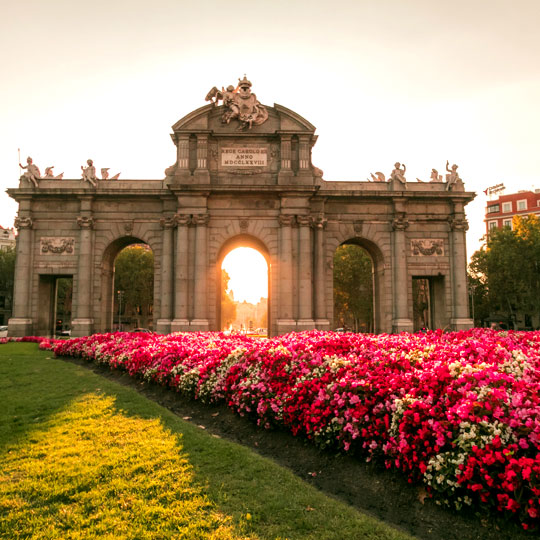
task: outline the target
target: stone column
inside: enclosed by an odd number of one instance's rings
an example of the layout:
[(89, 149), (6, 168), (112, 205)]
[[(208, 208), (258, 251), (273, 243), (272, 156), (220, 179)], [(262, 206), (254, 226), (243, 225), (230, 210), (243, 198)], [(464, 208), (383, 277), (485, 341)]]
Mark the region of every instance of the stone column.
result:
[(325, 251), (324, 247), (325, 229), (327, 221), (324, 217), (320, 216), (314, 221), (315, 239), (315, 321), (317, 329), (326, 330), (330, 330), (330, 322), (327, 317), (326, 304), (326, 278)]
[(279, 275), (279, 317), (277, 321), (277, 328), (278, 334), (287, 333), (296, 330), (296, 322), (293, 318), (293, 279), (292, 256), (292, 228), (294, 221), (294, 215), (285, 215), (283, 214), (279, 216), (280, 230)]
[(174, 311), (174, 319), (171, 324), (171, 332), (182, 332), (189, 331), (188, 308), (188, 264), (189, 256), (188, 227), (191, 222), (191, 216), (186, 214), (177, 214), (175, 218), (177, 226), (176, 245), (176, 259), (174, 277), (175, 298)]
[(193, 215), (193, 223), (196, 227), (195, 236), (195, 255), (194, 298), (194, 318), (190, 324), (191, 331), (208, 331), (209, 325), (207, 314), (207, 290), (208, 272), (207, 239), (207, 227), (209, 220), (209, 214)]
[(408, 292), (409, 288), (407, 268), (407, 262), (406, 241), (405, 232), (409, 225), (404, 212), (398, 212), (395, 219), (392, 222), (393, 233), (392, 234), (392, 243), (393, 251), (392, 256), (393, 278), (393, 309), (392, 332), (397, 333), (404, 331), (409, 332), (413, 332), (413, 321), (409, 318), (408, 301)]
[(200, 182), (206, 183), (210, 181), (208, 166), (208, 134), (197, 134), (197, 155), (196, 168), (194, 172), (194, 176), (197, 177)]
[(26, 217), (20, 216), (15, 219), (15, 226), (18, 230), (16, 249), (16, 264), (14, 284), (13, 311), (12, 317), (8, 320), (8, 332), (9, 336), (20, 337), (27, 335), (32, 335), (32, 324), (30, 294), (32, 259), (32, 230), (33, 222), (31, 217)]
[(281, 135), (281, 148), (280, 152), (281, 156), (281, 163), (280, 170), (278, 174), (278, 183), (288, 183), (293, 175), (292, 166), (292, 154), (291, 135)]
[(299, 289), (299, 315), (297, 325), (298, 331), (313, 329), (315, 328), (315, 323), (313, 319), (313, 296), (312, 271), (313, 263), (311, 239), (311, 217), (303, 215), (297, 217), (299, 228), (299, 259), (298, 263)]
[(172, 281), (173, 273), (173, 239), (175, 222), (174, 218), (162, 218), (160, 221), (163, 231), (162, 251), (161, 260), (161, 284), (160, 307), (160, 315), (156, 325), (156, 330), (158, 333), (165, 334), (170, 332), (171, 322), (173, 311), (173, 285)]
[(452, 304), (452, 314), (451, 325), (453, 330), (460, 330), (472, 328), (475, 322), (469, 317), (468, 293), (466, 267), (467, 269), (466, 244), (465, 234), (468, 229), (468, 224), (463, 214), (458, 214), (449, 220), (451, 232), (450, 235), (451, 259), (450, 264), (451, 268)]
[(299, 136), (299, 173), (309, 172), (310, 153), (309, 138), (308, 136)]
[[(72, 337), (91, 335), (93, 331), (93, 319), (91, 318), (92, 298), (92, 231), (94, 224), (94, 220), (90, 215), (83, 215), (77, 218), (77, 223), (80, 228), (78, 258), (76, 295), (74, 305), (74, 317), (72, 323)], [(81, 203), (81, 209), (87, 214), (90, 210), (91, 200), (83, 200)]]

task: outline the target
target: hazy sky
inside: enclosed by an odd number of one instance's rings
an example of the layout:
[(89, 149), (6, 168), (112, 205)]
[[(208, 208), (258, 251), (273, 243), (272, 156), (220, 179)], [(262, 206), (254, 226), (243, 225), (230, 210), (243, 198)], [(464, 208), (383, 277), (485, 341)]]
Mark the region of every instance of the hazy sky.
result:
[(503, 181), (509, 190), (540, 188), (538, 157), (540, 153), (540, 0), (453, 0), (371, 0), (319, 2), (286, 0), (235, 2), (164, 0), (147, 1), (3, 0), (0, 22), (0, 225), (12, 226), (17, 206), (3, 191), (18, 184), (18, 147), (23, 164), (30, 155), (42, 171), (51, 164), (68, 178), (80, 178), (80, 167), (91, 157), (97, 169), (109, 166), (111, 175), (121, 171), (121, 178), (162, 178), (164, 169), (175, 161), (175, 148), (170, 139), (170, 126), (189, 112), (205, 104), (204, 98), (210, 87), (233, 84), (246, 73), (260, 102), (269, 105), (278, 103), (296, 111), (316, 126), (319, 139), (313, 151), (313, 163), (324, 171), (325, 180), (365, 180), (370, 172), (381, 171), (388, 175), (397, 160), (407, 165), (407, 178), (428, 180), (432, 167), (442, 173), (447, 159), (456, 164), (468, 190), (476, 191), (477, 199), (468, 206), (468, 253), (475, 250), (484, 231), (485, 188)]

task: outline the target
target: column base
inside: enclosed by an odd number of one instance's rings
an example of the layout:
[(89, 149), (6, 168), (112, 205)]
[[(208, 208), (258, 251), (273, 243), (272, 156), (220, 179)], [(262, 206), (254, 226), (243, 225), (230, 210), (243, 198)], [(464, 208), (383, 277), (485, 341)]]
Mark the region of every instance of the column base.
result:
[(278, 173), (278, 185), (284, 185), (291, 184), (294, 177), (294, 174), (292, 170), (287, 170), (283, 171), (283, 170)]
[(209, 331), (209, 321), (206, 319), (194, 319), (190, 322), (190, 326), (189, 330), (192, 332), (205, 332)]
[(319, 320), (315, 320), (315, 325), (317, 330), (326, 331), (330, 331), (331, 329), (330, 321), (327, 319), (317, 319)]
[(296, 325), (296, 321), (292, 319), (278, 319), (276, 323), (277, 331), (278, 335), (286, 334), (297, 330)]
[(171, 321), (170, 328), (170, 333), (185, 332), (189, 332), (190, 330), (190, 324), (189, 320), (185, 319), (175, 319)]
[(156, 323), (156, 326), (155, 331), (160, 334), (167, 334), (171, 332), (171, 320), (165, 319), (158, 319)]
[(297, 322), (297, 331), (299, 332), (303, 331), (307, 331), (316, 329), (316, 325), (314, 320), (312, 319), (299, 319)]
[(10, 318), (8, 321), (8, 337), (19, 337), (30, 336), (34, 333), (32, 332), (33, 324), (33, 320), (28, 318)]
[(392, 319), (392, 333), (396, 333), (407, 332), (412, 333), (414, 328), (413, 322), (409, 319)]
[(468, 318), (453, 318), (451, 319), (451, 323), (450, 325), (453, 331), (466, 330), (470, 329), (474, 327), (474, 322), (472, 319)]
[(72, 329), (71, 336), (74, 337), (90, 336), (93, 332), (93, 319), (85, 319), (79, 318), (81, 319), (74, 319), (72, 322)]

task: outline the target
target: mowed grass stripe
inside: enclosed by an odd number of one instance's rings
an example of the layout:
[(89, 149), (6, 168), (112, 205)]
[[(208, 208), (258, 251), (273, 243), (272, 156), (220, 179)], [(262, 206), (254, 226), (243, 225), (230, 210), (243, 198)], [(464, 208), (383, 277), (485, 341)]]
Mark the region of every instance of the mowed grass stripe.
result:
[(404, 539), (410, 537), (368, 517), (340, 502), (326, 496), (285, 469), (241, 446), (213, 437), (128, 388), (103, 378), (81, 367), (53, 358), (33, 344), (10, 344), (0, 346), (0, 404), (0, 444), (0, 534), (2, 538), (147, 538), (226, 539), (230, 538), (289, 539)]

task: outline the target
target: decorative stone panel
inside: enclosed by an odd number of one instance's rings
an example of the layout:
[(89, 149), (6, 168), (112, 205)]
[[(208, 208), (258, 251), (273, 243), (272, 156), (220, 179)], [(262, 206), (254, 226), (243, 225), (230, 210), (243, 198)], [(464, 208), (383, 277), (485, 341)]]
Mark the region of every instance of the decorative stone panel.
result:
[(444, 256), (444, 239), (411, 239), (411, 254), (414, 256)]
[(74, 247), (75, 241), (75, 237), (40, 237), (40, 254), (53, 254), (72, 255), (75, 251)]

